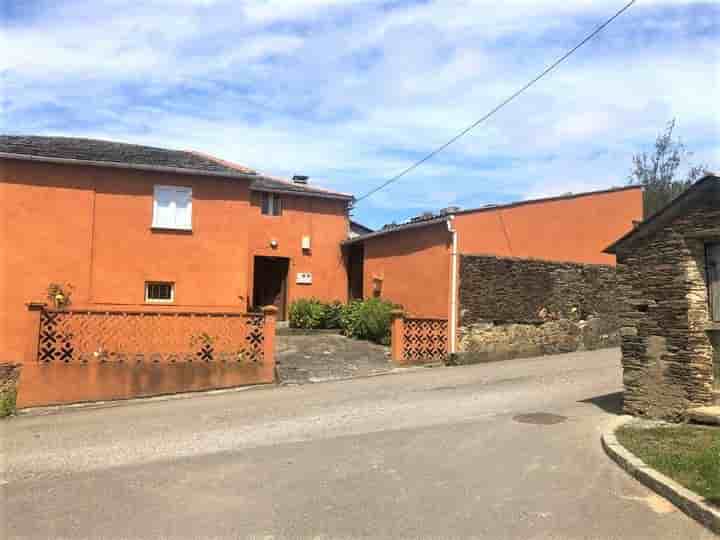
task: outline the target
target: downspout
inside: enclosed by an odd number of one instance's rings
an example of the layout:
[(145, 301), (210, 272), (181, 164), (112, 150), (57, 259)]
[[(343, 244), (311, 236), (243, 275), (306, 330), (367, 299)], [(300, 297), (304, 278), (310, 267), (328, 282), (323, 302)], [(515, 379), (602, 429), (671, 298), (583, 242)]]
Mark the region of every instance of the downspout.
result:
[(448, 230), (452, 235), (450, 288), (451, 292), (449, 320), (449, 354), (456, 354), (457, 326), (457, 260), (458, 254), (457, 250), (458, 240), (458, 235), (457, 230), (453, 228), (453, 224), (454, 216), (448, 216), (447, 224)]

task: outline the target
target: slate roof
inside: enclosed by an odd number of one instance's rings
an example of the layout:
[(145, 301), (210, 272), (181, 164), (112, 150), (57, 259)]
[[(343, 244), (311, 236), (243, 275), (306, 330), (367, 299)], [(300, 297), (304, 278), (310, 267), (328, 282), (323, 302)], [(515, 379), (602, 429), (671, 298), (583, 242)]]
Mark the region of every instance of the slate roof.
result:
[(663, 208), (637, 225), (634, 229), (605, 249), (606, 253), (615, 254), (620, 249), (629, 247), (653, 234), (677, 217), (681, 215), (698, 203), (706, 203), (710, 201), (720, 204), (720, 176), (714, 173), (708, 173), (686, 191)]
[(399, 224), (390, 224), (386, 225), (380, 230), (372, 232), (351, 238), (342, 242), (345, 245), (363, 242), (366, 240), (405, 230), (428, 226), (447, 222), (451, 217), (450, 213), (447, 215), (435, 216), (424, 218), (415, 218), (411, 221)]
[(327, 190), (313, 186), (301, 185), (288, 181), (260, 174), (256, 171), (247, 167), (197, 152), (167, 149), (157, 147), (94, 139), (67, 137), (44, 136), (0, 135), (0, 157), (17, 157), (42, 161), (72, 162), (79, 161), (98, 166), (120, 166), (132, 168), (169, 171), (190, 174), (190, 173), (241, 178), (251, 181), (251, 189), (257, 191), (268, 191), (301, 195), (352, 200), (352, 195)]

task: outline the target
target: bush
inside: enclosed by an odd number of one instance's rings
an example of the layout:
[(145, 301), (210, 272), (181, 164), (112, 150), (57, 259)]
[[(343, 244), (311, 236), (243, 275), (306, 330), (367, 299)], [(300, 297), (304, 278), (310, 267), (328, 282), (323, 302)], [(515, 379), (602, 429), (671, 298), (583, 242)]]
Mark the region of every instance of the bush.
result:
[(332, 303), (325, 306), (325, 316), (323, 324), (323, 327), (327, 329), (342, 329), (342, 316), (345, 306), (339, 301), (337, 300)]
[(356, 300), (345, 306), (337, 300), (330, 304), (326, 304), (315, 298), (297, 300), (290, 305), (289, 316), (291, 328), (310, 329), (341, 329), (344, 335), (354, 338), (368, 340), (387, 345), (390, 341), (390, 334), (391, 312), (396, 306), (390, 302), (375, 298), (364, 300)]
[(0, 418), (2, 418), (13, 415), (16, 410), (16, 390), (13, 386), (1, 391), (0, 392)]
[(289, 320), (291, 328), (312, 329), (316, 329), (323, 328), (325, 323), (326, 317), (327, 306), (318, 300), (313, 298), (308, 299), (301, 299), (297, 300), (291, 304), (289, 312)]
[(386, 345), (390, 344), (391, 311), (396, 307), (393, 303), (376, 298), (360, 301), (353, 301), (344, 308), (341, 319), (342, 328), (345, 335), (359, 339), (365, 339)]

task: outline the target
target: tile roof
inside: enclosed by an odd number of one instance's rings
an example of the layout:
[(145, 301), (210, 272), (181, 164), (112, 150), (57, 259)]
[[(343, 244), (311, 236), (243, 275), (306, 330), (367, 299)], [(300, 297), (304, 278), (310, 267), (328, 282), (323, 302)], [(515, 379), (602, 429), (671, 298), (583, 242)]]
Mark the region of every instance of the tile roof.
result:
[(257, 191), (270, 191), (301, 195), (352, 200), (352, 195), (332, 191), (313, 186), (296, 184), (292, 182), (260, 174), (256, 171), (245, 166), (219, 159), (199, 152), (176, 150), (110, 141), (84, 138), (45, 136), (0, 135), (0, 157), (24, 157), (48, 161), (86, 162), (99, 166), (120, 166), (143, 169), (167, 170), (186, 173), (194, 173), (241, 178), (251, 181), (251, 189)]

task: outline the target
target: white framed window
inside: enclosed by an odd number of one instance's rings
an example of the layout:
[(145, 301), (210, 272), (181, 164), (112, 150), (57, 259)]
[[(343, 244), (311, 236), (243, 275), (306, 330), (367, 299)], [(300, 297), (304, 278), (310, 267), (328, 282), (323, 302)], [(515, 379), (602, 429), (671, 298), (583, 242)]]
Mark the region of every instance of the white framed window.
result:
[(192, 189), (188, 187), (154, 185), (153, 212), (152, 228), (184, 230), (192, 230)]
[(170, 303), (174, 302), (174, 283), (170, 282), (145, 282), (145, 303)]
[(282, 199), (278, 194), (262, 192), (262, 215), (278, 216), (282, 216)]

